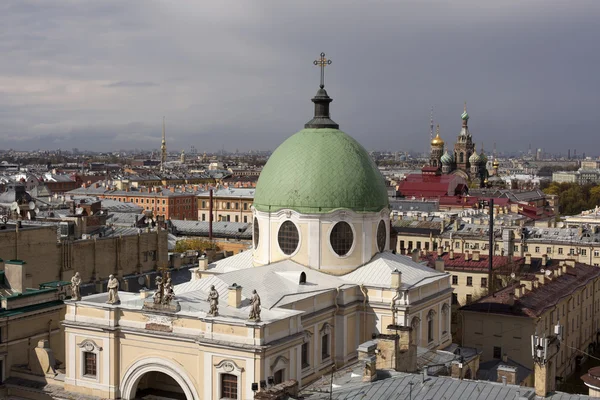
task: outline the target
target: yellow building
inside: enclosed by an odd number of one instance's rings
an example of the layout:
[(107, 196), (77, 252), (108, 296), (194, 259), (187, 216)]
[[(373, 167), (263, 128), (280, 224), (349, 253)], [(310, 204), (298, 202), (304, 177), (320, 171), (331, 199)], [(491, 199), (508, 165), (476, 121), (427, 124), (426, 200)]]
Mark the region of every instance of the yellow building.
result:
[(262, 391), (262, 382), (294, 380), (301, 387), (358, 359), (358, 346), (392, 325), (412, 332), (413, 344), (430, 349), (441, 349), (451, 344), (450, 321), (451, 284), (449, 274), (425, 266), (390, 251), (390, 211), (384, 179), (364, 148), (329, 118), (329, 97), (322, 86), (314, 97), (315, 116), (302, 130), (289, 138), (272, 154), (258, 181), (251, 211), (253, 226), (252, 249), (208, 265), (203, 262), (191, 271), (192, 281), (174, 287), (174, 300), (167, 304), (161, 302), (164, 292), (158, 290), (155, 295), (119, 292), (120, 303), (106, 303), (115, 293), (88, 296), (79, 301), (68, 301), (65, 322), (66, 363), (64, 389), (70, 392), (109, 398), (129, 399), (156, 391), (183, 393), (186, 399), (248, 399), (254, 390)]
[[(213, 200), (213, 221), (222, 221), (250, 223), (253, 217), (252, 206), (255, 190), (254, 188), (222, 188), (213, 191), (212, 202)], [(203, 191), (197, 195), (198, 213), (198, 220), (203, 221), (209, 221), (210, 209), (210, 191)]]
[(477, 348), (482, 351), (482, 361), (500, 357), (504, 354), (531, 369), (534, 365), (531, 350), (531, 336), (536, 333), (541, 336), (554, 334), (557, 322), (563, 327), (562, 343), (555, 358), (556, 376), (566, 377), (573, 373), (583, 353), (590, 351), (592, 346), (598, 343), (600, 332), (600, 269), (570, 260), (552, 262), (530, 279), (519, 281), (493, 294), (461, 308), (463, 329), (463, 345)]

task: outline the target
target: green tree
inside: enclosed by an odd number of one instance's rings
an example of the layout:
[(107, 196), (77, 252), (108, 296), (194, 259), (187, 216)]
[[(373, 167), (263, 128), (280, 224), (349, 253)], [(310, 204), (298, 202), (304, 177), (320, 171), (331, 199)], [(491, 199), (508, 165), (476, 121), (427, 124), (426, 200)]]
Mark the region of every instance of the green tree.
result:
[(209, 249), (213, 249), (219, 252), (220, 248), (208, 240), (200, 238), (188, 238), (190, 239), (185, 239), (177, 241), (175, 248), (175, 252), (182, 253), (189, 250), (202, 252)]

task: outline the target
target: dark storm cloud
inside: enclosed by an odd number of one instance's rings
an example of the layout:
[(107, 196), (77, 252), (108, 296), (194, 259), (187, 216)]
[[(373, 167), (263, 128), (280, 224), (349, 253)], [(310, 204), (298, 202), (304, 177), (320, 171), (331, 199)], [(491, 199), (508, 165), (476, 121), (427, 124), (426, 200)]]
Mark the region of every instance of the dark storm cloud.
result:
[(552, 0), (508, 1), (442, 0), (349, 2), (344, 0), (283, 2), (279, 1), (224, 1), (202, 2), (168, 1), (71, 1), (33, 2), (18, 0), (0, 3), (0, 120), (2, 147), (29, 148), (157, 148), (160, 143), (162, 115), (166, 115), (169, 148), (187, 150), (192, 145), (201, 150), (273, 149), (312, 117), (312, 98), (318, 86), (318, 69), (311, 64), (322, 50), (334, 61), (326, 73), (326, 88), (334, 99), (331, 117), (369, 149), (424, 150), (427, 145), (430, 106), (435, 107), (435, 118), (447, 143), (452, 143), (459, 131), (463, 101), (467, 100), (474, 140), (489, 150), (496, 141), (499, 149), (542, 147), (555, 153), (569, 148), (594, 149), (598, 144), (594, 128), (600, 125), (600, 79), (596, 76), (600, 58), (595, 41), (600, 35), (600, 2), (593, 0), (556, 1)]

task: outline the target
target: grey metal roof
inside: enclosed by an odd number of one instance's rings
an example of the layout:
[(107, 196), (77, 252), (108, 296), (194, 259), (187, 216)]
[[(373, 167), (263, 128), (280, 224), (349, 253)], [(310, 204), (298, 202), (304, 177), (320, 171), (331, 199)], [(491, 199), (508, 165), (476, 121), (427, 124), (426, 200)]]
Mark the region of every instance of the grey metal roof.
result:
[(445, 273), (441, 273), (419, 263), (415, 262), (409, 257), (389, 252), (377, 253), (368, 263), (360, 267), (354, 271), (341, 277), (345, 281), (356, 284), (364, 284), (370, 286), (389, 288), (391, 284), (391, 272), (397, 270), (402, 273), (401, 280), (401, 289), (407, 289), (431, 282), (438, 279), (448, 279), (449, 275)]
[[(230, 238), (250, 239), (252, 236), (251, 224), (234, 222), (219, 221), (217, 222), (213, 222), (212, 231), (214, 237)], [(203, 221), (171, 220), (172, 232), (177, 235), (203, 236), (207, 237), (209, 233), (209, 221)]]
[[(392, 400), (400, 399), (423, 400), (443, 399), (448, 400), (474, 400), (537, 399), (534, 388), (485, 381), (463, 380), (444, 376), (423, 378), (422, 374), (414, 374), (400, 373), (393, 371), (378, 371), (378, 380), (370, 383), (362, 382), (362, 366), (351, 370), (345, 368), (341, 374), (334, 374), (333, 385), (333, 393), (329, 394), (330, 382), (330, 375), (325, 376), (301, 391), (299, 398), (314, 400), (320, 399), (349, 400), (383, 399)], [(555, 400), (578, 400), (591, 399), (587, 396), (557, 392), (549, 395), (546, 399)]]

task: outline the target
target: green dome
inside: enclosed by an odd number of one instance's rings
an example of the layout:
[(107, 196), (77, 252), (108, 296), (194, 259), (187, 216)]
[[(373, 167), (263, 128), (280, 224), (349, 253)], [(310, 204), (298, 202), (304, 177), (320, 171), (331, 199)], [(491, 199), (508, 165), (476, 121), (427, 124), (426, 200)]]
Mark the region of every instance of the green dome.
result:
[(261, 173), (257, 183), (254, 202), (254, 207), (260, 211), (273, 212), (283, 209), (291, 209), (301, 213), (325, 213), (344, 208), (359, 212), (378, 212), (389, 205), (387, 191), (384, 179), (377, 167), (364, 148), (354, 139), (338, 129), (322, 128), (314, 129), (304, 129), (287, 139), (274, 151)]
[(444, 165), (449, 165), (453, 163), (454, 161), (453, 156), (446, 151), (442, 157), (441, 156), (440, 162)]

